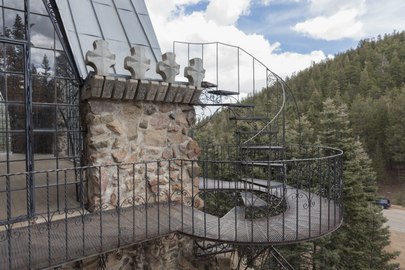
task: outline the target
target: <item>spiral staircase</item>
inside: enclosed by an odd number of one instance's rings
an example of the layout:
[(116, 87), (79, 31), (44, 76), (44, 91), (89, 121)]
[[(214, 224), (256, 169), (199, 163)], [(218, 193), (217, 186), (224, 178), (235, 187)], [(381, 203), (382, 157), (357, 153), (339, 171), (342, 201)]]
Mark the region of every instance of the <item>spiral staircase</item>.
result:
[[(201, 57), (205, 63), (204, 54), (216, 59), (207, 69), (213, 73), (208, 75), (212, 81), (203, 81), (204, 93), (200, 104), (202, 111), (199, 126), (204, 126), (219, 113), (226, 114), (234, 126), (234, 145), (219, 146), (204, 142), (202, 159), (203, 175), (200, 179), (200, 195), (207, 204), (212, 200), (218, 202), (218, 196), (227, 198), (220, 204), (230, 204), (225, 215), (219, 205), (207, 211), (217, 216), (209, 221), (211, 227), (219, 228), (209, 236), (205, 226), (203, 235), (196, 234), (195, 226), (192, 234), (203, 239), (195, 242), (195, 252), (197, 256), (207, 256), (240, 250), (244, 247), (265, 246), (270, 251), (266, 254), (282, 269), (294, 269), (273, 246), (317, 238), (338, 228), (342, 221), (341, 197), (342, 181), (342, 168), (341, 151), (337, 149), (298, 145), (290, 146), (286, 145), (286, 110), (288, 93), (293, 109), (297, 109), (292, 93), (283, 80), (253, 56), (239, 47), (218, 42), (210, 43), (194, 43), (174, 42), (174, 52), (187, 51), (187, 60), (193, 57)], [(266, 100), (271, 107), (256, 113), (255, 105), (248, 102), (258, 97)], [(233, 71), (234, 86), (228, 82), (224, 82), (220, 75), (224, 73), (228, 75)], [(232, 65), (224, 57), (233, 57), (238, 60)], [(205, 163), (209, 160), (214, 160), (222, 164), (218, 166)], [(204, 205), (204, 225), (207, 224), (207, 212)], [(254, 257), (263, 253), (263, 247), (257, 249)], [(243, 64), (251, 65), (249, 74)], [(203, 113), (215, 107), (216, 112)], [(246, 89), (246, 80), (250, 85)], [(247, 94), (245, 99), (240, 97)], [(241, 70), (245, 72), (242, 77)]]

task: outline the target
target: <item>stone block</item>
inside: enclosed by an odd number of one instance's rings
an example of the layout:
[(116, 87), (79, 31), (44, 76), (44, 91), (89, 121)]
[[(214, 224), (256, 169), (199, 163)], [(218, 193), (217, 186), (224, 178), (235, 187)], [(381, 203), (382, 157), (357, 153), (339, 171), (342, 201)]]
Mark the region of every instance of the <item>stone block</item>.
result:
[(125, 94), (123, 98), (125, 100), (133, 100), (135, 96), (137, 90), (138, 84), (138, 80), (130, 79), (126, 81), (126, 89)]
[(164, 101), (169, 87), (169, 84), (165, 82), (161, 82), (159, 85), (159, 88), (156, 95), (155, 100), (155, 101), (162, 102)]
[(121, 100), (123, 97), (126, 87), (126, 80), (123, 78), (116, 78), (115, 83), (113, 97), (113, 99)]
[(157, 147), (162, 147), (166, 145), (167, 138), (166, 137), (166, 131), (162, 130), (163, 131), (152, 130), (150, 131), (145, 131), (144, 134), (144, 145), (148, 146)]
[(150, 81), (144, 80), (139, 80), (138, 83), (138, 87), (137, 92), (135, 98), (135, 100), (139, 101), (147, 99), (146, 98), (146, 97), (148, 90)]
[(170, 84), (164, 101), (167, 102), (174, 102), (175, 97), (176, 97), (178, 86), (177, 84)]
[(108, 99), (110, 99), (112, 96), (115, 84), (115, 78), (111, 76), (106, 76), (105, 79), (102, 94), (101, 98)]
[(186, 92), (183, 99), (183, 103), (189, 104), (191, 101), (193, 97), (196, 87), (189, 87)]
[(120, 149), (116, 151), (115, 151), (111, 154), (113, 158), (116, 163), (122, 163), (125, 158), (128, 154), (128, 152), (124, 149)]
[(131, 141), (137, 139), (138, 135), (138, 129), (136, 125), (128, 125), (127, 128), (127, 134), (126, 134), (129, 141)]
[(100, 98), (102, 93), (104, 82), (104, 76), (96, 75), (95, 76), (94, 74), (89, 77), (88, 82), (82, 91), (82, 100), (86, 100), (90, 98)]
[(109, 129), (118, 135), (122, 135), (124, 133), (121, 123), (120, 124), (119, 120), (115, 119), (114, 120), (106, 125), (108, 129)]
[(183, 102), (183, 100), (188, 91), (188, 86), (184, 85), (179, 85), (177, 91), (174, 101), (175, 103), (179, 103)]
[(155, 100), (156, 95), (159, 89), (159, 83), (155, 81), (151, 81), (149, 85), (149, 88), (147, 93), (146, 98), (147, 101), (151, 101)]
[(201, 97), (202, 89), (200, 88), (196, 88), (194, 92), (193, 96), (190, 102), (190, 104), (191, 104), (195, 105), (199, 103), (200, 95)]

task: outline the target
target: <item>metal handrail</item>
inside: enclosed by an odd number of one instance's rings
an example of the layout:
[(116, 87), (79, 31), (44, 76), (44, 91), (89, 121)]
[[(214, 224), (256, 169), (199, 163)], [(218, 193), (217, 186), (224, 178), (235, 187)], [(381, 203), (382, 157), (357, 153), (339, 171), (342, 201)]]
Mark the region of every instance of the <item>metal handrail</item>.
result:
[[(206, 45), (216, 45), (217, 47), (216, 57), (218, 58), (218, 49), (218, 45), (220, 45), (236, 49), (238, 50), (238, 93), (240, 93), (239, 68), (239, 51), (243, 52), (248, 56), (252, 58), (253, 62), (253, 84), (255, 84), (254, 79), (255, 81), (254, 64), (255, 62), (259, 63), (266, 71), (266, 87), (269, 87), (269, 81), (270, 75), (274, 76), (278, 81), (280, 81), (282, 93), (282, 103), (279, 109), (271, 119), (255, 134), (246, 140), (241, 143), (246, 144), (251, 141), (257, 137), (277, 119), (285, 108), (286, 100), (286, 91), (284, 86), (286, 85), (285, 81), (278, 75), (269, 69), (264, 63), (242, 48), (241, 47), (221, 42), (203, 42), (201, 43), (195, 42), (173, 41), (173, 52), (176, 53), (176, 44), (180, 44), (187, 45), (189, 51), (189, 46), (191, 45), (204, 47)], [(218, 83), (218, 59), (217, 60), (216, 72), (217, 74), (217, 85)], [(295, 101), (294, 97), (293, 97), (294, 103), (297, 110), (298, 116), (299, 117), (298, 107)], [(255, 93), (255, 89), (252, 89), (254, 95)], [(292, 92), (290, 90), (292, 97)]]

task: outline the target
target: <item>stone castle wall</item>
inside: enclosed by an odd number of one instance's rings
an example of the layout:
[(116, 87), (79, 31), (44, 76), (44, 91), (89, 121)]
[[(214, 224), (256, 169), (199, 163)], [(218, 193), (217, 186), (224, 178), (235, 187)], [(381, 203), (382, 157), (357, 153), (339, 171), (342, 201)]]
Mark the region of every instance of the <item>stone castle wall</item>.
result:
[(200, 152), (197, 142), (188, 135), (190, 127), (195, 123), (195, 112), (193, 106), (171, 103), (132, 102), (105, 100), (89, 100), (84, 104), (85, 120), (87, 125), (86, 148), (87, 165), (108, 165), (120, 163), (119, 170), (116, 166), (95, 168), (89, 170), (89, 200), (91, 206), (103, 204), (115, 205), (124, 203), (129, 198), (134, 198), (136, 204), (144, 203), (146, 198), (148, 202), (153, 202), (158, 192), (163, 195), (160, 200), (168, 199), (169, 191), (171, 200), (180, 200), (175, 194), (191, 194), (192, 188), (195, 195), (198, 191), (198, 178), (199, 170), (198, 165), (189, 160), (196, 160)]

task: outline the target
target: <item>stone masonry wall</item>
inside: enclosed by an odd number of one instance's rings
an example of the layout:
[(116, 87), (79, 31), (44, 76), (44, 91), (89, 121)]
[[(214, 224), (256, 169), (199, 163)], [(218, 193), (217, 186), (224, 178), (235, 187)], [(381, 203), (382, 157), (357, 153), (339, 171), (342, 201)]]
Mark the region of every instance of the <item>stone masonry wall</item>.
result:
[[(161, 194), (168, 194), (169, 184), (171, 190), (172, 200), (180, 200), (175, 194), (190, 194), (194, 183), (194, 194), (198, 193), (198, 179), (199, 169), (197, 164), (187, 160), (196, 160), (200, 152), (197, 142), (188, 135), (190, 127), (195, 123), (195, 112), (193, 106), (171, 103), (132, 102), (105, 100), (89, 100), (84, 104), (85, 120), (87, 126), (86, 149), (87, 165), (108, 165), (118, 163), (122, 164), (118, 170), (116, 166), (96, 168), (89, 170), (89, 196), (90, 206), (96, 206), (106, 204), (113, 206), (119, 203), (133, 202), (127, 198), (134, 198), (136, 204), (144, 203), (147, 195), (148, 202), (152, 202), (156, 199), (157, 191)], [(160, 200), (165, 200), (168, 196), (161, 196)], [(120, 202), (118, 202), (118, 188), (120, 195)], [(145, 166), (144, 161), (152, 161)], [(170, 162), (165, 160), (175, 159)]]

